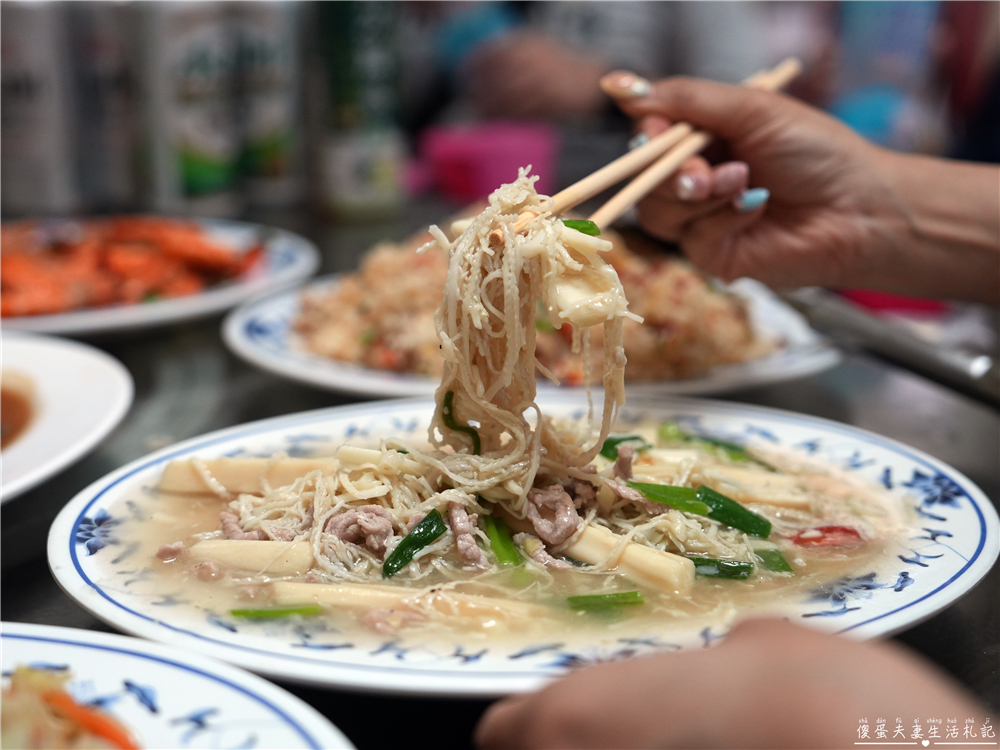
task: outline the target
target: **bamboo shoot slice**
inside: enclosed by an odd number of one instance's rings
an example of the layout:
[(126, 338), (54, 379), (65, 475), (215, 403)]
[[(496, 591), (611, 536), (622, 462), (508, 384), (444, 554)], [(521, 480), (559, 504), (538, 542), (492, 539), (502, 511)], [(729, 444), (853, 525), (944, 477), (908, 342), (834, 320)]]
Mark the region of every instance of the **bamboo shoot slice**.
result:
[(543, 607), (511, 599), (503, 599), (449, 591), (433, 591), (424, 593), (406, 588), (373, 584), (318, 584), (284, 581), (273, 582), (271, 589), (275, 605), (296, 605), (314, 603), (332, 607), (372, 609), (377, 608), (402, 609), (417, 611), (429, 607), (444, 615), (459, 617), (479, 617), (524, 618), (536, 616), (544, 612)]
[[(689, 591), (694, 581), (694, 564), (687, 558), (632, 542), (628, 542), (619, 557), (616, 566), (617, 571), (637, 584), (647, 585), (660, 591), (670, 591), (683, 595)], [(587, 525), (575, 540), (564, 549), (565, 554), (587, 564), (598, 565), (606, 561), (622, 538), (603, 526)], [(517, 518), (503, 511), (501, 515), (512, 530), (535, 534), (533, 527), (529, 521)]]
[(705, 472), (706, 484), (742, 503), (754, 502), (786, 508), (809, 509), (811, 502), (808, 494), (802, 490), (796, 477), (778, 474), (755, 468), (730, 466), (713, 467)]
[[(635, 543), (628, 542), (617, 560), (616, 570), (623, 575), (638, 584), (661, 590), (668, 590), (680, 595), (687, 594), (694, 582), (695, 570), (692, 561), (684, 557)], [(607, 560), (622, 538), (602, 526), (588, 525), (574, 542), (565, 550), (568, 555), (589, 564), (600, 564)]]
[[(229, 492), (234, 494), (243, 493), (259, 494), (263, 491), (261, 479), (265, 469), (267, 482), (273, 487), (287, 486), (312, 471), (319, 470), (326, 474), (334, 473), (339, 467), (338, 460), (329, 457), (312, 459), (290, 458), (272, 460), (264, 458), (221, 458), (202, 462), (214, 479)], [(192, 459), (168, 462), (161, 476), (159, 488), (161, 492), (216, 494)]]
[(189, 550), (191, 557), (199, 561), (213, 561), (233, 568), (276, 576), (303, 575), (314, 566), (314, 558), (311, 544), (307, 541), (294, 542), (246, 540), (208, 539), (194, 544)]

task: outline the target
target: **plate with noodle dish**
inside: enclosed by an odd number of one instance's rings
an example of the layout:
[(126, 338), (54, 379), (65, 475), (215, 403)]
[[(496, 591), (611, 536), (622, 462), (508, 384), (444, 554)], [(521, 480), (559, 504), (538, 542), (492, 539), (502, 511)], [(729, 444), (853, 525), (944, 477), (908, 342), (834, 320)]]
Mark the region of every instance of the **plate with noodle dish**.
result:
[[(520, 215), (542, 205), (524, 171), (453, 240), (433, 226), (433, 244), (448, 256), (448, 277), (435, 322), (445, 366), (433, 400), (389, 401), (292, 415), (236, 427), (180, 443), (124, 467), (79, 493), (61, 512), (50, 530), (48, 556), (55, 579), (80, 605), (124, 631), (211, 653), (269, 676), (343, 688), (413, 695), (492, 696), (529, 689), (578, 666), (661, 651), (710, 646), (742, 616), (768, 612), (858, 638), (878, 637), (903, 629), (948, 605), (980, 580), (998, 556), (997, 516), (989, 500), (962, 474), (918, 451), (846, 425), (765, 408), (683, 399), (625, 399), (622, 322), (635, 317), (615, 269), (601, 259), (610, 244), (539, 212), (519, 231), (511, 230)], [(538, 314), (580, 329), (585, 349), (590, 328), (601, 328), (603, 398), (584, 391), (536, 391), (536, 322)]]

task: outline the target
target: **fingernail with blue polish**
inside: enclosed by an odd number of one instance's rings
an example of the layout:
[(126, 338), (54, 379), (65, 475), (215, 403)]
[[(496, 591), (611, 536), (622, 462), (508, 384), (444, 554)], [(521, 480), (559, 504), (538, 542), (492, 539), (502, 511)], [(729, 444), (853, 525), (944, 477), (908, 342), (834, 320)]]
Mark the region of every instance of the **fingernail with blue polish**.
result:
[(769, 190), (765, 188), (754, 188), (745, 191), (738, 197), (734, 201), (734, 208), (741, 213), (748, 213), (762, 206), (769, 200), (770, 194)]
[(642, 146), (649, 142), (650, 138), (646, 133), (640, 132), (631, 138), (627, 143), (627, 147), (629, 150), (633, 150)]

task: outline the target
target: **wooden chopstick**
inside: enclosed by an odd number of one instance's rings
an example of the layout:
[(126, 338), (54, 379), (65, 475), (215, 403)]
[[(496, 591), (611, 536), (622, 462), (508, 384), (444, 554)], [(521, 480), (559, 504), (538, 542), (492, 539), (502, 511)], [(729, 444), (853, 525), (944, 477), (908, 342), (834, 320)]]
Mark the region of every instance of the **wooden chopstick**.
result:
[[(686, 123), (677, 123), (641, 146), (632, 150), (551, 197), (553, 202), (545, 208), (555, 216), (572, 208), (640, 170), (662, 156), (670, 149), (694, 132), (694, 128)], [(529, 211), (520, 217), (514, 227), (515, 231), (519, 231), (535, 214)]]
[[(588, 218), (602, 229), (608, 227), (623, 214), (679, 168), (683, 162), (703, 149), (713, 140), (713, 135), (703, 131), (693, 131), (673, 148), (621, 190)], [(744, 81), (743, 85), (772, 91), (780, 89), (793, 79), (801, 70), (801, 65), (798, 60), (789, 58), (774, 68), (754, 75)]]
[[(594, 214), (606, 224), (591, 217), (602, 229), (610, 224), (674, 170), (673, 161), (678, 158), (677, 166), (706, 146), (711, 139), (707, 134), (695, 132), (693, 127), (686, 123), (676, 123), (647, 143), (623, 155), (591, 174), (552, 196), (552, 201), (544, 209), (553, 215), (559, 215), (630, 176), (658, 159), (662, 159), (637, 178), (645, 181), (634, 187), (635, 181), (625, 188), (631, 191), (619, 200), (620, 193)], [(788, 58), (771, 70), (758, 72), (743, 81), (742, 85), (770, 90), (781, 88), (799, 73), (801, 66), (797, 60)], [(538, 212), (524, 211), (512, 227), (514, 233), (522, 231)], [(667, 170), (663, 178), (653, 181), (656, 173), (650, 172), (655, 168), (659, 171)], [(673, 153), (682, 154), (674, 158)], [(653, 183), (646, 188), (646, 182)]]

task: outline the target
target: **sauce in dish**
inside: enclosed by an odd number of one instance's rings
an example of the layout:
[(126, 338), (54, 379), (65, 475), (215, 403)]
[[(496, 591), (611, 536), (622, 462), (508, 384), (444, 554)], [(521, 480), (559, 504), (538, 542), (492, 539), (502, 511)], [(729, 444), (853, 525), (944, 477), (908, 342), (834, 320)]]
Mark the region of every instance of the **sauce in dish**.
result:
[(0, 377), (0, 450), (6, 449), (26, 432), (34, 417), (33, 388), (30, 379), (19, 373), (4, 371)]

